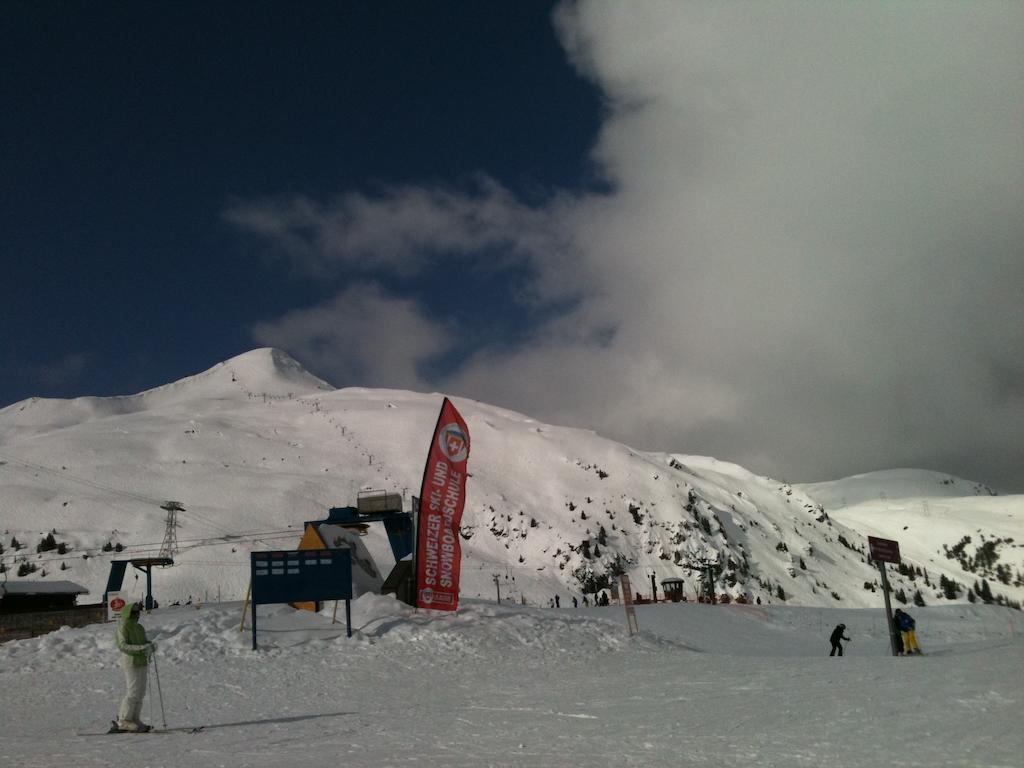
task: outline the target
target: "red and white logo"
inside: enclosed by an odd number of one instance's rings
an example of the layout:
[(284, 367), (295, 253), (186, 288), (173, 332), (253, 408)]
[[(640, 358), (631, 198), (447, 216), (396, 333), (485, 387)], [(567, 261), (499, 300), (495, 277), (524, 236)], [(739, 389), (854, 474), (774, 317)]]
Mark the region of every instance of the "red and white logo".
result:
[(123, 609), (126, 604), (125, 600), (119, 597), (115, 597), (110, 600), (110, 608), (115, 611), (119, 611)]
[(469, 446), (468, 437), (456, 423), (450, 423), (441, 428), (438, 440), (441, 451), (451, 462), (456, 463), (464, 461), (468, 458)]

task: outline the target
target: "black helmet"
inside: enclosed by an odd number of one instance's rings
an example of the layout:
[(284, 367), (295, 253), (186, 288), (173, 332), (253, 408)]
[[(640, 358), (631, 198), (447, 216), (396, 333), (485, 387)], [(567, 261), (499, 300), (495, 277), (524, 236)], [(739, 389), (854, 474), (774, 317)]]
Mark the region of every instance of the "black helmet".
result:
[(841, 623), (838, 625), (840, 629), (845, 629), (846, 627), (846, 625), (842, 623)]

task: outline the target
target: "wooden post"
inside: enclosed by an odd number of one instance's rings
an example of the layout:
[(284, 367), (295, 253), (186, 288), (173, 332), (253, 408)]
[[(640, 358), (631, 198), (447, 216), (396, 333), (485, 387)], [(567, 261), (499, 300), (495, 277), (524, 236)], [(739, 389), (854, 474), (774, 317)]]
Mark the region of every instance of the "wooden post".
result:
[(239, 632), (244, 631), (244, 619), (250, 603), (252, 584), (250, 580), (245, 599), (240, 623)]
[(332, 625), (336, 623), (336, 618), (338, 605), (338, 601), (336, 600), (335, 599), (332, 615)]
[(625, 609), (627, 620), (627, 625), (630, 636), (634, 634), (639, 634), (639, 629), (634, 607), (630, 581), (628, 575), (622, 574), (620, 577), (620, 583), (623, 596), (623, 602)]

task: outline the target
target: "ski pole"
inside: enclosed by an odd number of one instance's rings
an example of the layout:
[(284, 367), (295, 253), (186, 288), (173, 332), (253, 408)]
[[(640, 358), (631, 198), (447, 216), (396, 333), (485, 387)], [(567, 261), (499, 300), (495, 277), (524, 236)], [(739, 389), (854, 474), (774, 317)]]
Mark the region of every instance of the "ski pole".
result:
[[(154, 723), (154, 709), (153, 698), (150, 692), (149, 698), (148, 696), (150, 702), (149, 707), (150, 716), (149, 717), (149, 722), (150, 724)], [(151, 654), (147, 662), (150, 663), (154, 662), (153, 661)]]
[(167, 726), (163, 700), (156, 655), (154, 650), (151, 655), (153, 662), (158, 694), (160, 702), (163, 728), (164, 726), (165, 730)]

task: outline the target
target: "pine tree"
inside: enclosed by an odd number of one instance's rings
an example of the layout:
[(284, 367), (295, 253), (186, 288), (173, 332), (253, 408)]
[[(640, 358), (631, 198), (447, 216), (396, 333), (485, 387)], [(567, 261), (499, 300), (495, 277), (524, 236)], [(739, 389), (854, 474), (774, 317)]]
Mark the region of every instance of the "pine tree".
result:
[(925, 602), (922, 594), (919, 589), (914, 591), (913, 600), (915, 606), (921, 607), (925, 607)]
[(985, 604), (991, 604), (994, 599), (990, 586), (985, 578), (981, 580), (981, 588), (979, 595)]
[(599, 526), (598, 539), (598, 544), (607, 546), (607, 536), (606, 531), (603, 525)]
[(958, 595), (958, 585), (955, 581), (948, 579), (943, 575), (940, 575), (940, 588), (942, 589), (943, 595), (946, 599), (954, 600)]
[(977, 598), (975, 593), (973, 589), (969, 589), (967, 594), (967, 598), (969, 603), (973, 604), (977, 602)]
[(781, 585), (777, 585), (776, 596), (781, 600), (786, 601), (786, 595), (783, 588)]

